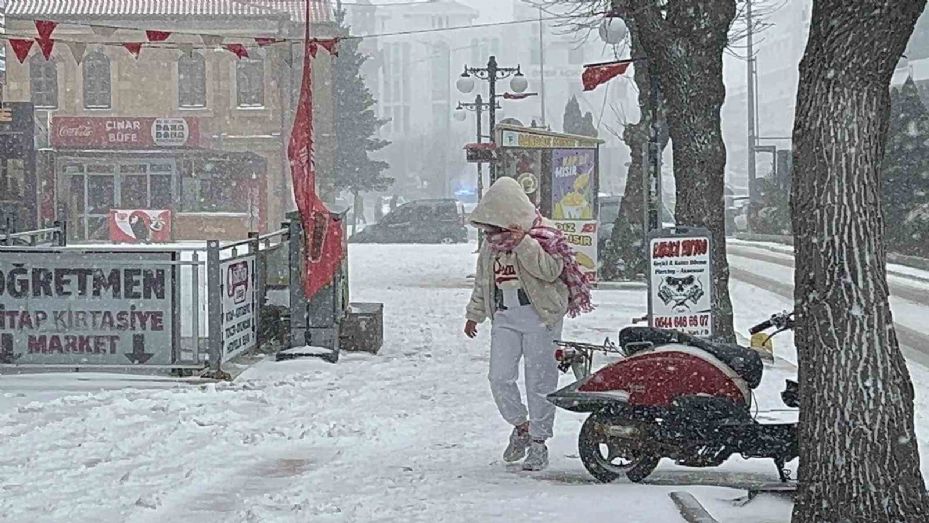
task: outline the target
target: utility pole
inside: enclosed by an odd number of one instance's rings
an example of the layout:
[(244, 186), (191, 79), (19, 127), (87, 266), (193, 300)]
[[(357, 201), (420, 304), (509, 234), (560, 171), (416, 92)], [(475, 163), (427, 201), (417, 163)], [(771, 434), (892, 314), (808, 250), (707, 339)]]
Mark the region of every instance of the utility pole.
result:
[(755, 122), (756, 124), (755, 105), (754, 59), (753, 38), (752, 0), (746, 0), (747, 48), (747, 101), (748, 129), (747, 133), (748, 147), (747, 164), (749, 199), (748, 229), (751, 233), (751, 219), (753, 206), (756, 198), (756, 150), (757, 140)]
[(541, 126), (546, 128), (546, 102), (545, 79), (544, 41), (543, 38), (544, 31), (543, 26), (543, 12), (541, 7), (539, 7), (539, 46), (540, 68), (540, 93), (541, 115)]

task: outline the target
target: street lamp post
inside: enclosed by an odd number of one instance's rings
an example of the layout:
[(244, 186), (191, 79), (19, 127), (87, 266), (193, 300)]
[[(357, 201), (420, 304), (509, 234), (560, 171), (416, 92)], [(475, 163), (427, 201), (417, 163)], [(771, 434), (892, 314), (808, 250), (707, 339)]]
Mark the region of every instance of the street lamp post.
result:
[[(456, 82), (456, 86), (461, 93), (470, 94), (474, 88), (474, 77), (488, 81), (489, 85), (489, 96), (490, 102), (488, 108), (489, 120), (490, 142), (494, 141), (494, 130), (496, 122), (496, 81), (511, 77), (510, 88), (514, 93), (523, 93), (528, 87), (528, 81), (521, 72), (520, 67), (500, 67), (497, 63), (495, 56), (491, 55), (486, 67), (471, 67), (465, 66), (463, 73)], [(494, 162), (490, 163), (491, 183), (495, 182), (496, 174), (496, 166)]]
[[(475, 98), (475, 102), (459, 102), (455, 115), (456, 119), (461, 120), (465, 120), (465, 110), (474, 112), (476, 115), (476, 143), (483, 143), (483, 117), (483, 112), (486, 110), (494, 114), (496, 109), (501, 109), (498, 103), (484, 102), (482, 97), (479, 93)], [(477, 186), (477, 194), (479, 201), (483, 194), (483, 180), (482, 163), (478, 161), (477, 166), (478, 173)], [(493, 136), (488, 136), (489, 140), (493, 141)]]

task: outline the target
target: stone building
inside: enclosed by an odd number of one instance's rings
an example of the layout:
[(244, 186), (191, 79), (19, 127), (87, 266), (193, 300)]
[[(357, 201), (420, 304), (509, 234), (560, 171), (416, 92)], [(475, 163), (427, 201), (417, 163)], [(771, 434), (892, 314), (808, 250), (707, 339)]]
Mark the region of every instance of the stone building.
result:
[[(131, 0), (50, 2), (39, 0), (10, 0), (7, 4), (7, 31), (12, 37), (35, 38), (35, 19), (58, 22), (52, 37), (57, 41), (48, 61), (36, 44), (21, 65), (7, 42), (7, 77), (3, 102), (30, 102), (34, 105), (36, 158), (32, 182), (17, 185), (35, 188), (35, 194), (24, 190), (22, 215), (26, 224), (42, 225), (56, 219), (67, 219), (71, 236), (78, 240), (106, 240), (107, 217), (112, 209), (171, 209), (175, 239), (242, 238), (248, 232), (274, 228), (294, 205), (286, 152), (300, 80), (306, 0), (179, 0), (171, 2)], [(329, 56), (321, 52), (314, 63), (314, 109), (317, 143), (317, 168), (332, 169), (332, 100)], [(329, 0), (310, 1), (311, 34), (324, 39), (336, 35)], [(146, 30), (172, 32), (164, 42), (145, 43), (137, 57), (120, 43), (148, 41)], [(243, 59), (222, 46), (242, 43), (249, 55)], [(255, 37), (280, 40), (261, 48)]]

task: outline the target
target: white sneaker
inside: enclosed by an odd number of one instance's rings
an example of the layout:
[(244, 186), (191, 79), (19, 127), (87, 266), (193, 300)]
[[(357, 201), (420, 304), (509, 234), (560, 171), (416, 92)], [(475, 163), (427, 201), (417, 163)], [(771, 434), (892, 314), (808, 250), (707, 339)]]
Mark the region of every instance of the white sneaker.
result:
[(530, 445), (531, 439), (528, 431), (521, 432), (515, 426), (509, 438), (509, 443), (504, 452), (503, 456), (504, 462), (512, 463), (521, 460), (526, 454), (527, 449)]
[(531, 441), (528, 451), (528, 455), (523, 464), (523, 470), (528, 471), (541, 471), (548, 467), (549, 463), (548, 451), (544, 442)]

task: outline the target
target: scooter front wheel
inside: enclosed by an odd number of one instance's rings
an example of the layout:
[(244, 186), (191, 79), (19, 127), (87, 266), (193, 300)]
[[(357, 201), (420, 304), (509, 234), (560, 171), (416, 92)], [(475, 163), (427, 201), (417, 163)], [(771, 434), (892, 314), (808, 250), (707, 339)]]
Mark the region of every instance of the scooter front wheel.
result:
[[(644, 480), (657, 466), (660, 459), (647, 452), (643, 444), (644, 428), (639, 424), (631, 422), (625, 426), (622, 420), (614, 419), (602, 412), (595, 412), (590, 415), (582, 426), (578, 441), (579, 455), (586, 469), (599, 481), (606, 483), (613, 481), (624, 474), (630, 481), (637, 482)], [(624, 436), (623, 431), (629, 434)]]

